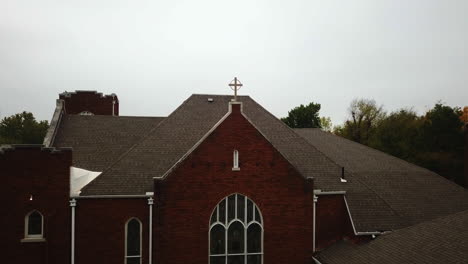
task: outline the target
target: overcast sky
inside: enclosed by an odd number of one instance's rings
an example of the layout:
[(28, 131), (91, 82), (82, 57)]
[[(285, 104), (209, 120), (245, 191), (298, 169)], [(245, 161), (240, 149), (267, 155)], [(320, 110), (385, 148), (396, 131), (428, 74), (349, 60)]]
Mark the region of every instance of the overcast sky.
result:
[(0, 118), (25, 110), (33, 112), (38, 118), (50, 120), (60, 91), (95, 90), (105, 93), (116, 93), (119, 97), (121, 115), (166, 116), (193, 93), (232, 94), (227, 85), (236, 75), (245, 84), (239, 93), (249, 95), (278, 117), (286, 116), (289, 109), (313, 101), (322, 104), (321, 115), (330, 116), (335, 125), (344, 121), (350, 101), (355, 98), (373, 98), (389, 111), (411, 106), (421, 114), (440, 100), (452, 106), (468, 106), (468, 0), (345, 0), (294, 0), (272, 1), (238, 0), (234, 1), (210, 0), (130, 1), (110, 0), (0, 0)]

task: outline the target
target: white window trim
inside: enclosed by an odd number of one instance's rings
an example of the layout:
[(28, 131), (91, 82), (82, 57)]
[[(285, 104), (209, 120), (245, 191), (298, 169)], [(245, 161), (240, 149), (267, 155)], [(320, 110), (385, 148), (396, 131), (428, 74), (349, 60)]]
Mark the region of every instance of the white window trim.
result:
[[(43, 241), (45, 241), (44, 236), (44, 217), (42, 213), (40, 211), (36, 210), (33, 210), (26, 214), (25, 219), (24, 237), (25, 238), (20, 241), (24, 242)], [(29, 216), (36, 211), (41, 217), (41, 234), (30, 235), (29, 232)]]
[[(141, 221), (136, 217), (131, 217), (130, 220), (129, 218), (125, 224), (125, 264), (127, 263), (127, 259), (131, 258), (135, 258), (139, 257), (140, 259), (140, 264), (142, 263), (143, 254), (142, 237), (142, 231), (143, 225)], [(140, 255), (136, 255), (130, 256), (127, 255), (127, 243), (128, 227), (128, 223), (133, 220), (137, 220), (139, 222), (140, 226)]]
[(240, 170), (239, 163), (239, 154), (238, 150), (234, 150), (233, 153), (233, 166), (232, 170), (234, 171), (238, 171)]
[[(237, 255), (245, 256), (244, 263), (247, 263), (247, 256), (252, 255), (261, 255), (261, 264), (265, 263), (264, 262), (264, 231), (263, 224), (264, 222), (262, 214), (259, 208), (254, 201), (247, 196), (242, 194), (234, 193), (227, 196), (217, 203), (211, 214), (209, 219), (208, 246), (208, 263), (211, 263), (211, 257), (220, 256), (220, 257), (224, 256), (226, 264), (228, 263), (228, 257), (231, 256), (239, 256)], [(243, 225), (244, 229), (244, 253), (238, 253), (228, 254), (228, 230), (230, 225), (235, 222), (239, 222)], [(258, 224), (261, 229), (261, 245), (260, 252), (254, 253), (247, 253), (247, 233), (248, 227), (253, 224)], [(224, 254), (211, 254), (211, 232), (212, 228), (217, 225), (222, 225), (225, 229)], [(239, 219), (237, 215), (237, 195), (241, 195), (245, 197), (244, 202), (244, 223)], [(228, 215), (228, 198), (232, 195), (236, 195), (235, 200), (235, 215), (233, 219), (229, 222)], [(225, 201), (225, 223), (219, 221), (219, 206), (222, 201)], [(252, 221), (247, 223), (247, 209), (248, 199), (253, 203), (252, 210)], [(216, 221), (211, 225), (211, 221), (213, 214), (217, 214)], [(257, 209), (259, 213), (260, 222), (256, 221), (256, 209)]]

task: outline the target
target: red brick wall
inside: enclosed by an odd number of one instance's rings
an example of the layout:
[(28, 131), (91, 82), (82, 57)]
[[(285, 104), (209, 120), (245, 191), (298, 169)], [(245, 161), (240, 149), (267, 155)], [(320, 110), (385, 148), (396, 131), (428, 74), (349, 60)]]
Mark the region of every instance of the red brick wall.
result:
[(148, 229), (149, 209), (146, 198), (140, 198), (136, 199), (78, 199), (76, 210), (76, 264), (118, 263), (123, 264), (125, 255), (125, 224), (130, 218), (135, 217), (139, 219), (142, 223), (142, 243), (143, 263), (148, 263)]
[[(65, 112), (68, 114), (78, 114), (84, 111), (88, 111), (93, 113), (95, 115), (112, 115), (112, 109), (114, 106), (114, 115), (117, 116), (119, 115), (119, 104), (117, 96), (115, 96), (115, 99), (110, 95), (103, 96), (102, 93), (98, 93), (94, 91), (76, 91), (78, 92), (60, 94), (59, 98), (65, 101)], [(113, 107), (113, 100), (115, 100), (115, 103)]]
[(318, 197), (316, 212), (316, 250), (320, 250), (325, 248), (338, 241), (343, 239), (344, 237), (353, 238), (354, 234), (347, 209), (344, 200), (343, 195), (319, 195)]
[[(48, 150), (43, 150), (38, 146), (33, 147), (19, 147), (0, 153), (0, 198), (1, 204), (0, 225), (2, 229), (0, 243), (0, 255), (3, 263), (19, 263), (58, 264), (69, 263), (70, 255), (70, 235), (69, 182), (69, 174), (72, 158), (71, 150), (63, 150), (59, 152), (52, 152)], [(47, 241), (30, 243), (20, 242), (24, 237), (25, 216), (34, 209), (40, 211), (44, 217), (44, 237)], [(29, 201), (30, 195), (33, 195), (33, 200)]]
[[(237, 110), (232, 113), (192, 154), (175, 170), (165, 179), (155, 183), (155, 194), (157, 198), (155, 226), (155, 244), (156, 263), (167, 264), (208, 263), (208, 232), (211, 213), (220, 200), (233, 193), (241, 193), (252, 199), (260, 209), (264, 219), (264, 263), (273, 264), (296, 263), (311, 263), (312, 249), (312, 223), (313, 197), (312, 184), (308, 183)], [(240, 164), (240, 171), (232, 171), (233, 149), (239, 150)]]

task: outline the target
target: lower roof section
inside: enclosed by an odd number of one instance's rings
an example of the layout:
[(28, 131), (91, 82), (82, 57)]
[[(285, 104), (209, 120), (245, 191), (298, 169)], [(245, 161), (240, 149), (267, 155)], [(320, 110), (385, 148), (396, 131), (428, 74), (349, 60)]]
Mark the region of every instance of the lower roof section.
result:
[(468, 259), (468, 245), (467, 241), (468, 235), (468, 211), (463, 211), (458, 213), (447, 216), (379, 236), (374, 240), (366, 244), (356, 245), (348, 241), (342, 241), (321, 252), (316, 258), (323, 264), (344, 264), (379, 263), (383, 264), (404, 263), (465, 263)]

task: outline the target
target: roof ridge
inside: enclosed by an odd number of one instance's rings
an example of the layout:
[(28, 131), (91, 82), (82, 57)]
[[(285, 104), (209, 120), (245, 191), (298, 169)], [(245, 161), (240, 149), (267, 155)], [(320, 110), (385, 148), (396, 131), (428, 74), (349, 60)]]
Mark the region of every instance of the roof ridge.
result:
[(260, 106), (260, 108), (275, 119), (281, 123), (281, 125), (285, 127), (296, 135), (306, 144), (312, 147), (320, 153), (325, 157), (331, 162), (341, 168), (342, 166), (339, 165), (339, 164), (334, 161), (324, 153), (305, 139), (300, 135), (295, 132), (293, 128), (292, 128), (287, 125), (282, 121), (270, 112), (267, 110), (261, 105), (251, 98), (251, 100), (255, 102), (256, 104)]
[(170, 114), (160, 122), (154, 127), (144, 136), (137, 142), (134, 144), (126, 151), (122, 154), (113, 162), (99, 175), (90, 182), (85, 186), (83, 188), (83, 192), (92, 185), (92, 183), (96, 181), (101, 176), (105, 175), (109, 170), (119, 162), (133, 150), (138, 145), (149, 137), (157, 128), (161, 126), (162, 123), (167, 122), (167, 120), (185, 104), (189, 99), (193, 97), (193, 95), (188, 98), (181, 104)]

